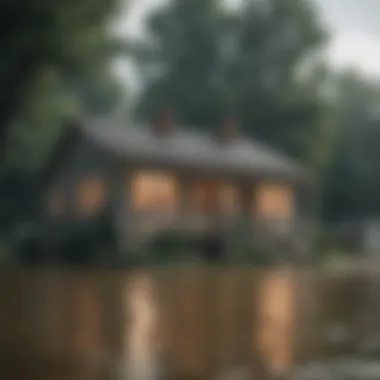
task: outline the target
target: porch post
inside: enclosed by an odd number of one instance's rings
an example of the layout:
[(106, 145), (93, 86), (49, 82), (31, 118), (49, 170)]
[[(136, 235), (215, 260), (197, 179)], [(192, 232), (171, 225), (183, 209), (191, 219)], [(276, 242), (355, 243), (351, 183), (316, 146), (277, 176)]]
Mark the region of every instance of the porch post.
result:
[(295, 200), (294, 201), (295, 206), (294, 211), (294, 221), (295, 227), (293, 231), (296, 248), (297, 253), (302, 257), (308, 257), (312, 247), (312, 242), (315, 232), (315, 224), (317, 217), (317, 198), (315, 190), (313, 187), (308, 184), (301, 184), (296, 187), (297, 190), (294, 193)]
[(121, 254), (131, 247), (131, 241), (133, 236), (131, 193), (132, 175), (131, 171), (128, 171), (124, 166), (120, 166), (112, 175), (111, 198), (111, 210), (117, 241), (118, 248)]
[(240, 208), (239, 227), (244, 233), (244, 238), (247, 244), (253, 244), (257, 239), (257, 234), (259, 223), (257, 212), (257, 201), (256, 196), (258, 188), (258, 181), (254, 179), (240, 182), (239, 189), (239, 204)]
[(176, 218), (177, 224), (180, 228), (181, 232), (188, 229), (189, 225), (189, 206), (188, 204), (189, 200), (188, 198), (191, 181), (189, 177), (184, 175), (178, 175), (177, 178), (178, 183), (177, 184), (177, 192), (178, 206), (176, 212)]
[(240, 186), (240, 218), (242, 223), (244, 223), (244, 226), (250, 229), (254, 227), (256, 215), (255, 214), (255, 210), (254, 197), (256, 184), (253, 182), (244, 181)]
[(243, 232), (243, 238), (245, 242), (250, 244), (250, 238), (254, 220), (253, 215), (253, 208), (252, 201), (253, 187), (251, 183), (247, 181), (245, 181), (239, 184), (239, 208), (238, 229)]

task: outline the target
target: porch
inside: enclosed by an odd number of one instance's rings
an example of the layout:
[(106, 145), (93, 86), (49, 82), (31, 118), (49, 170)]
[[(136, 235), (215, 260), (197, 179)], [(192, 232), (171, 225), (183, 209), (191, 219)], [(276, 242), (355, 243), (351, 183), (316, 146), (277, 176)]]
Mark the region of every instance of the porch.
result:
[(210, 236), (219, 237), (226, 241), (236, 231), (245, 232), (257, 244), (271, 245), (275, 244), (292, 245), (294, 250), (298, 244), (303, 246), (298, 248), (304, 251), (311, 234), (306, 233), (307, 222), (311, 217), (312, 193), (305, 185), (294, 181), (261, 177), (245, 178), (222, 175), (205, 176), (201, 173), (145, 168), (136, 168), (125, 171), (114, 177), (112, 199), (115, 224), (122, 248), (138, 244), (156, 235), (169, 230), (187, 234), (195, 238)]

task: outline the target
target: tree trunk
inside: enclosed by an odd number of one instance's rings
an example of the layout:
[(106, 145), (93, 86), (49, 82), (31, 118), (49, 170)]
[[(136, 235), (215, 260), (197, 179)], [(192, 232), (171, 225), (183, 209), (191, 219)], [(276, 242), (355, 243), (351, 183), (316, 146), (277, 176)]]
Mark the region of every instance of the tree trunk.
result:
[(10, 136), (10, 127), (11, 123), (21, 109), (24, 102), (24, 96), (23, 92), (26, 85), (36, 72), (41, 62), (38, 58), (33, 55), (25, 55), (16, 61), (7, 77), (3, 79), (1, 84), (0, 105), (0, 166), (4, 164), (7, 146)]

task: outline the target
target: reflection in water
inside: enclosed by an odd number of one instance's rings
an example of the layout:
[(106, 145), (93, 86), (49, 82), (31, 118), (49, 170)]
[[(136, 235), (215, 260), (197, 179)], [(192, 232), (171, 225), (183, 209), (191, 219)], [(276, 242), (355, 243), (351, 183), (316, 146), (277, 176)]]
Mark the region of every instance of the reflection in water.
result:
[(129, 317), (126, 330), (127, 334), (126, 338), (127, 356), (124, 363), (127, 367), (128, 380), (145, 380), (156, 379), (159, 373), (157, 332), (158, 328), (158, 316), (157, 307), (155, 303), (154, 286), (150, 277), (146, 275), (141, 275), (133, 278), (127, 285), (127, 314)]
[[(298, 359), (302, 357), (302, 363), (342, 354), (354, 356), (356, 347), (362, 347), (362, 340), (358, 343), (352, 339), (348, 343), (322, 339), (337, 322), (344, 324), (352, 337), (363, 338), (367, 330), (361, 325), (362, 315), (376, 312), (363, 301), (368, 291), (368, 277), (356, 275), (334, 278), (315, 274), (315, 281), (300, 281), (297, 273), (286, 271), (263, 272), (233, 269), (190, 270), (162, 271), (131, 274), (101, 273), (68, 273), (57, 276), (39, 273), (9, 274), (0, 278), (1, 331), (0, 336), (0, 373), (6, 378), (39, 380), (44, 379), (85, 380), (116, 379), (115, 368), (121, 366), (124, 379), (154, 379), (163, 372), (172, 378), (190, 377), (210, 379), (242, 369), (255, 372), (257, 366), (262, 365), (267, 373), (286, 374), (298, 365)], [(300, 298), (300, 293), (314, 299), (319, 308), (308, 311), (310, 303)]]
[(294, 309), (293, 300), (294, 294), (293, 279), (290, 272), (282, 271), (271, 273), (264, 277), (260, 287), (260, 295), (258, 307), (259, 316), (258, 337), (259, 353), (260, 351), (264, 363), (270, 372), (281, 375), (288, 372), (292, 368), (293, 354), (293, 340), (292, 338), (294, 321), (293, 316)]

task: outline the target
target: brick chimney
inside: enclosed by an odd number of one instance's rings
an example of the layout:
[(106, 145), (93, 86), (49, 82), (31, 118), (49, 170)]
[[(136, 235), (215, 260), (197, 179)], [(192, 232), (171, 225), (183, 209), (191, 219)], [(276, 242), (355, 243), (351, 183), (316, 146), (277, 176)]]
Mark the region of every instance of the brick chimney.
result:
[(218, 141), (223, 144), (227, 144), (231, 143), (238, 138), (240, 134), (240, 130), (239, 126), (234, 118), (230, 117), (224, 119), (221, 124), (218, 131)]
[(174, 113), (170, 110), (166, 110), (159, 112), (156, 116), (153, 123), (153, 131), (156, 136), (161, 137), (166, 137), (170, 135), (173, 131), (175, 128), (175, 118)]

